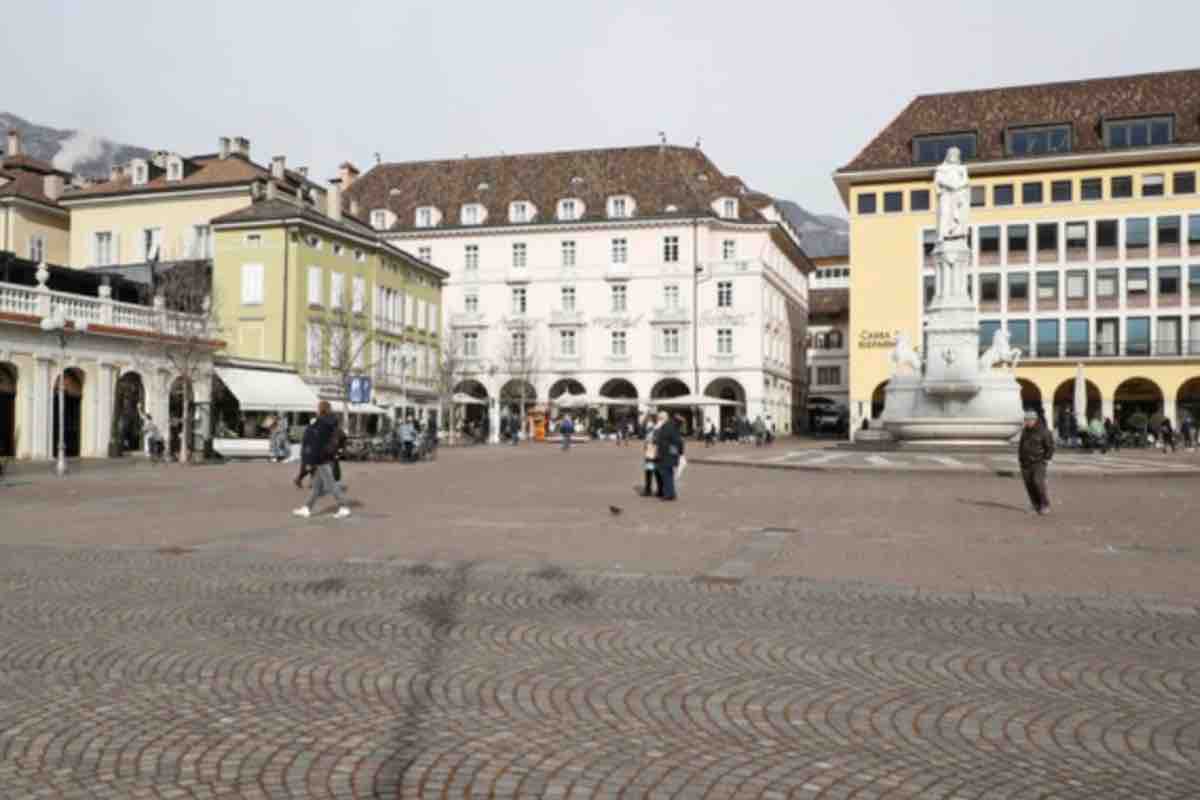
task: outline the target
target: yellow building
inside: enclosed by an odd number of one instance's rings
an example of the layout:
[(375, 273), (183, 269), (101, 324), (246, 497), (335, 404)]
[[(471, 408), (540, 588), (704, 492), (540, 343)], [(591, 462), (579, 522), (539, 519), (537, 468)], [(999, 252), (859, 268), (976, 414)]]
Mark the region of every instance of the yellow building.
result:
[(4, 155), (0, 157), (0, 250), (38, 263), (43, 262), (67, 266), (69, 259), (70, 214), (60, 203), (66, 182), (70, 180), (70, 174), (56, 169), (48, 163), (23, 154), (19, 133), (13, 129), (7, 133), (7, 144)]
[(971, 175), (972, 290), (979, 308), (981, 349), (1001, 327), (1024, 355), (1017, 372), (1026, 406), (1043, 408), (1052, 425), (1071, 402), (1077, 365), (1082, 364), (1088, 384), (1088, 412), (1129, 424), (1136, 412), (1165, 415), (1178, 427), (1185, 414), (1200, 420), (1200, 199), (1196, 189), (1200, 158), (1200, 69), (1178, 72), (918, 96), (833, 178), (851, 215), (850, 245), (855, 262), (850, 278), (850, 401), (853, 427), (881, 412), (895, 334), (906, 331), (919, 343), (925, 305), (933, 298), (931, 249), (936, 238), (932, 173), (951, 145), (961, 149)]

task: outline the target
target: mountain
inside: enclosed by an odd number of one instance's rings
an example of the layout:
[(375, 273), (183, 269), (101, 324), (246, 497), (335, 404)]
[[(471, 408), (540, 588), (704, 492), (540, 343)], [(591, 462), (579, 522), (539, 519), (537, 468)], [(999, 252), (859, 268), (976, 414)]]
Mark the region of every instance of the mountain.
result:
[(51, 162), (57, 168), (82, 175), (107, 179), (112, 164), (123, 164), (136, 157), (149, 157), (152, 153), (148, 149), (112, 141), (84, 131), (52, 128), (35, 124), (8, 112), (0, 112), (0, 134), (15, 128), (20, 134), (23, 152), (35, 158)]
[(819, 215), (813, 214), (794, 202), (785, 200), (777, 200), (776, 205), (787, 220), (801, 235), (801, 243), (806, 254), (813, 258), (847, 254), (849, 247), (849, 225), (847, 220), (834, 215)]

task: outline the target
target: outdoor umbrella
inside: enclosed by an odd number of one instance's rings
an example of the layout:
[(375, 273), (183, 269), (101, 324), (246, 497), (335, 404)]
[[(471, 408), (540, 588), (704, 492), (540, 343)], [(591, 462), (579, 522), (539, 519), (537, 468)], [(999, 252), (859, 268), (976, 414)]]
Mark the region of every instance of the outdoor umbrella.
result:
[(1084, 376), (1084, 369), (1082, 364), (1078, 363), (1074, 383), (1074, 390), (1073, 409), (1078, 426), (1080, 430), (1086, 430), (1088, 424), (1087, 413), (1087, 401), (1086, 382)]
[(487, 405), (487, 401), (464, 393), (457, 393), (452, 396), (452, 403), (459, 405)]
[(742, 406), (742, 402), (703, 395), (688, 394), (674, 397), (654, 399), (649, 404), (664, 408), (683, 407), (692, 407), (715, 406), (733, 407)]

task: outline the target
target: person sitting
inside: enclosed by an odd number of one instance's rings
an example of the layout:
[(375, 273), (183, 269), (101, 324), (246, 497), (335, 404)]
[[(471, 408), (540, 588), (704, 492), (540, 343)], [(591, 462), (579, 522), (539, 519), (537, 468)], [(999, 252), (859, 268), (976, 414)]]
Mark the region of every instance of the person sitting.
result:
[(276, 422), (272, 428), (270, 443), (270, 449), (272, 462), (279, 463), (288, 459), (290, 455), (290, 447), (287, 431), (283, 421), (281, 420)]

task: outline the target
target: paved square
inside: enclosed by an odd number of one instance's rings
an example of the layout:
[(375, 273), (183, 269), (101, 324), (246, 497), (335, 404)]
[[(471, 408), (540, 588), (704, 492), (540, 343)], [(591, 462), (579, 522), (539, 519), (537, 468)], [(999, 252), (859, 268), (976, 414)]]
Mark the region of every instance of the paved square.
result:
[(545, 446), (446, 452), (436, 465), (348, 465), (346, 482), (361, 504), (350, 521), (293, 519), (292, 467), (267, 465), (91, 471), (61, 482), (39, 478), (0, 489), (0, 797), (401, 797), (1192, 798), (1200, 781), (1200, 662), (1196, 477), (1058, 476), (1054, 517), (1025, 515), (1019, 482), (990, 475), (802, 472), (693, 465), (684, 476), (679, 504), (635, 498), (636, 450), (591, 445), (566, 454)]

